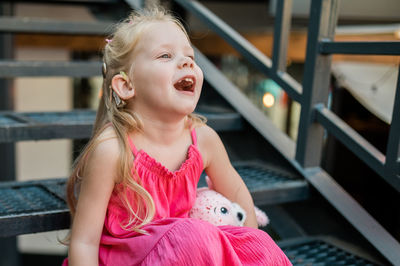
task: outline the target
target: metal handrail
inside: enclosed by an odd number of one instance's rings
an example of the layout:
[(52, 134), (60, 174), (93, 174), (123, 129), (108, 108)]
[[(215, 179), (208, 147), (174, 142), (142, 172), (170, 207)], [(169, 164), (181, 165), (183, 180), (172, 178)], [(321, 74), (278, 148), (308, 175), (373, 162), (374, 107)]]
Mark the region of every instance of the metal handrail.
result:
[[(334, 42), (333, 40), (336, 23), (332, 23), (337, 19), (337, 12), (329, 15), (330, 9), (323, 11), (327, 13), (325, 18), (319, 17), (322, 11), (324, 3), (329, 3), (337, 5), (338, 0), (319, 0), (313, 2), (312, 9), (319, 5), (320, 12), (316, 12), (310, 19), (309, 35), (308, 39), (305, 78), (303, 82), (303, 87), (308, 89), (303, 93), (304, 99), (300, 102), (302, 105), (302, 119), (304, 123), (300, 122), (299, 135), (296, 157), (299, 162), (304, 166), (318, 166), (320, 156), (315, 156), (315, 151), (307, 151), (309, 145), (313, 149), (321, 150), (322, 127), (332, 133), (338, 140), (345, 144), (351, 144), (349, 147), (352, 152), (369, 166), (389, 184), (400, 193), (399, 161), (400, 151), (400, 143), (399, 138), (400, 132), (400, 128), (398, 115), (400, 110), (400, 91), (399, 78), (396, 92), (395, 103), (393, 109), (393, 120), (390, 129), (390, 140), (386, 154), (382, 154), (379, 152), (368, 152), (372, 145), (357, 134), (354, 134), (348, 130), (343, 130), (345, 122), (333, 115), (328, 113), (326, 109), (321, 109), (321, 105), (326, 105), (331, 62), (331, 54), (396, 55), (400, 55), (400, 42)], [(316, 125), (315, 122), (320, 123), (313, 128), (311, 134), (308, 132), (310, 125)], [(314, 99), (317, 91), (319, 95), (324, 95), (318, 99)], [(317, 141), (313, 134), (317, 135), (319, 138)], [(325, 29), (325, 32), (319, 32), (321, 29)], [(309, 90), (314, 86), (314, 91)], [(320, 66), (312, 65), (318, 63)], [(313, 120), (308, 118), (312, 116)], [(318, 71), (318, 75), (314, 74)], [(327, 34), (330, 36), (323, 36)], [(308, 112), (304, 113), (306, 109)]]
[(321, 54), (342, 54), (365, 55), (400, 55), (400, 42), (390, 41), (380, 42), (376, 41), (364, 42), (347, 42), (343, 41), (339, 42), (333, 42), (329, 40), (322, 40), (319, 44), (319, 49)]
[[(322, 125), (334, 136), (350, 150), (357, 155), (367, 165), (378, 174), (382, 176), (391, 186), (400, 191), (400, 178), (396, 178), (392, 173), (387, 173), (385, 168), (386, 156), (383, 154), (343, 121), (327, 108), (322, 105), (318, 105), (316, 108), (316, 121)], [(392, 170), (396, 170), (395, 165)]]

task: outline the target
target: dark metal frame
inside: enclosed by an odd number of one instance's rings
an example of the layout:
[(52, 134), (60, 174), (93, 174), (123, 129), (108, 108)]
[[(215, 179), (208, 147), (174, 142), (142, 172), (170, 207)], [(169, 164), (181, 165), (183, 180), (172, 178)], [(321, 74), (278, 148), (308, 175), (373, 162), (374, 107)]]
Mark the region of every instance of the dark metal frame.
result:
[(101, 76), (101, 62), (87, 61), (75, 61), (71, 62), (53, 61), (18, 61), (0, 60), (0, 78), (28, 77), (42, 77), (57, 76), (80, 77)]
[(292, 99), (299, 102), (302, 106), (300, 119), (298, 140), (296, 144), (283, 133), (276, 129), (268, 119), (261, 118), (261, 113), (243, 97), (234, 85), (221, 75), (209, 61), (197, 51), (197, 56), (199, 64), (204, 70), (205, 77), (214, 88), (218, 91), (299, 171), (314, 188), (365, 237), (386, 259), (395, 265), (400, 265), (400, 244), (340, 186), (320, 166), (324, 130), (327, 130), (346, 146), (398, 191), (400, 191), (399, 163), (400, 149), (400, 82), (398, 78), (397, 89), (387, 151), (385, 156), (381, 153), (338, 117), (326, 108), (327, 104), (331, 71), (331, 54), (361, 54), (398, 55), (400, 51), (400, 42), (333, 42), (337, 22), (339, 6), (339, 0), (312, 0), (310, 12), (305, 70), (303, 85), (299, 84), (285, 72), (286, 46), (289, 27), (290, 14), (288, 10), (291, 5), (291, 0), (284, 0), (278, 1), (275, 23), (274, 42), (274, 56), (272, 61), (265, 56), (229, 26), (208, 10), (197, 1), (175, 0), (179, 4), (197, 17), (224, 39), (255, 67), (278, 83), (289, 95)]
[(27, 18), (7, 17), (5, 16), (0, 18), (0, 32), (24, 33), (57, 34), (89, 35), (100, 35), (102, 36), (110, 33), (112, 24), (109, 22), (80, 22), (64, 21), (49, 19), (31, 18)]
[[(0, 143), (0, 181), (4, 181), (15, 180), (15, 143)], [(2, 250), (2, 254), (7, 254), (7, 256), (0, 256), (0, 265), (15, 265), (19, 262), (17, 248), (17, 241), (16, 237), (12, 236), (0, 241), (0, 249)], [(13, 104), (12, 81), (8, 79), (0, 78), (0, 110), (11, 110), (14, 108)], [(14, 39), (12, 35), (8, 34), (0, 35), (0, 58), (12, 58), (14, 50), (13, 47)], [(13, 15), (13, 6), (9, 3), (0, 3), (0, 15)]]
[(292, 0), (277, 1), (276, 14), (283, 14), (275, 17), (275, 22), (274, 29), (273, 48), (272, 69), (276, 72), (280, 71), (285, 73), (287, 64), (287, 51), (291, 22)]
[(324, 39), (319, 42), (319, 52), (322, 54), (342, 54), (365, 55), (400, 55), (400, 50), (398, 46), (400, 44), (397, 42), (393, 42), (389, 41), (385, 42), (332, 42), (332, 41)]

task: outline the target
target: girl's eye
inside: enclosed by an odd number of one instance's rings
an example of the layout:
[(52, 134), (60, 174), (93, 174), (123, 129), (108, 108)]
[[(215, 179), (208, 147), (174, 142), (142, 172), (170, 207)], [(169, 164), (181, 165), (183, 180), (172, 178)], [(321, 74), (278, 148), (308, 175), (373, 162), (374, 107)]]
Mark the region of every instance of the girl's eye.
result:
[(166, 53), (164, 54), (163, 54), (160, 56), (158, 57), (161, 58), (166, 59), (171, 58), (171, 55)]

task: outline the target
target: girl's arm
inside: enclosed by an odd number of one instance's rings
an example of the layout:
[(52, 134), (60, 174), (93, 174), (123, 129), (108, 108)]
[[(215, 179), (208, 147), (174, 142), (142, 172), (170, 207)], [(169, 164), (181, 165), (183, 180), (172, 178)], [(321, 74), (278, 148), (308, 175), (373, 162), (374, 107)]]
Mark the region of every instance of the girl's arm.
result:
[(233, 167), (223, 144), (220, 138), (214, 130), (205, 125), (196, 129), (198, 136), (198, 140), (199, 148), (202, 154), (205, 170), (213, 184), (214, 189), (230, 200), (239, 204), (247, 213), (247, 218), (245, 222), (245, 226), (257, 228), (256, 215), (255, 217), (254, 204), (251, 195), (242, 179)]
[(103, 141), (99, 144), (91, 154), (87, 162), (86, 168), (83, 174), (79, 197), (75, 215), (71, 231), (71, 236), (69, 250), (69, 265), (73, 266), (78, 265), (98, 265), (98, 256), (100, 239), (109, 200), (115, 184), (117, 170), (118, 146), (116, 138)]

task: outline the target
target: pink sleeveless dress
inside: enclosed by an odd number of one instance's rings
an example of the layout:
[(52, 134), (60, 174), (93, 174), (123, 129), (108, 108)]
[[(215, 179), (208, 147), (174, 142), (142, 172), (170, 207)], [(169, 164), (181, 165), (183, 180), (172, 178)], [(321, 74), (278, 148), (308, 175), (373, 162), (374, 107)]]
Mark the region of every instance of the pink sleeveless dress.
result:
[(201, 155), (197, 147), (195, 130), (192, 130), (192, 144), (189, 148), (186, 160), (177, 171), (172, 172), (142, 150), (137, 151), (130, 138), (129, 142), (135, 158), (134, 165), (144, 187), (152, 196), (156, 207), (156, 213), (153, 221), (141, 228), (147, 231), (148, 235), (128, 231), (121, 228), (121, 224), (127, 217), (126, 211), (121, 205), (120, 199), (114, 192), (110, 200), (102, 234), (99, 252), (99, 265), (108, 265), (124, 266), (133, 265), (165, 266), (214, 265), (274, 265), (278, 266), (292, 265), (283, 252), (264, 231), (247, 227), (223, 226), (215, 226), (210, 223), (188, 217), (188, 213), (195, 201), (197, 184), (203, 169), (203, 163)]

